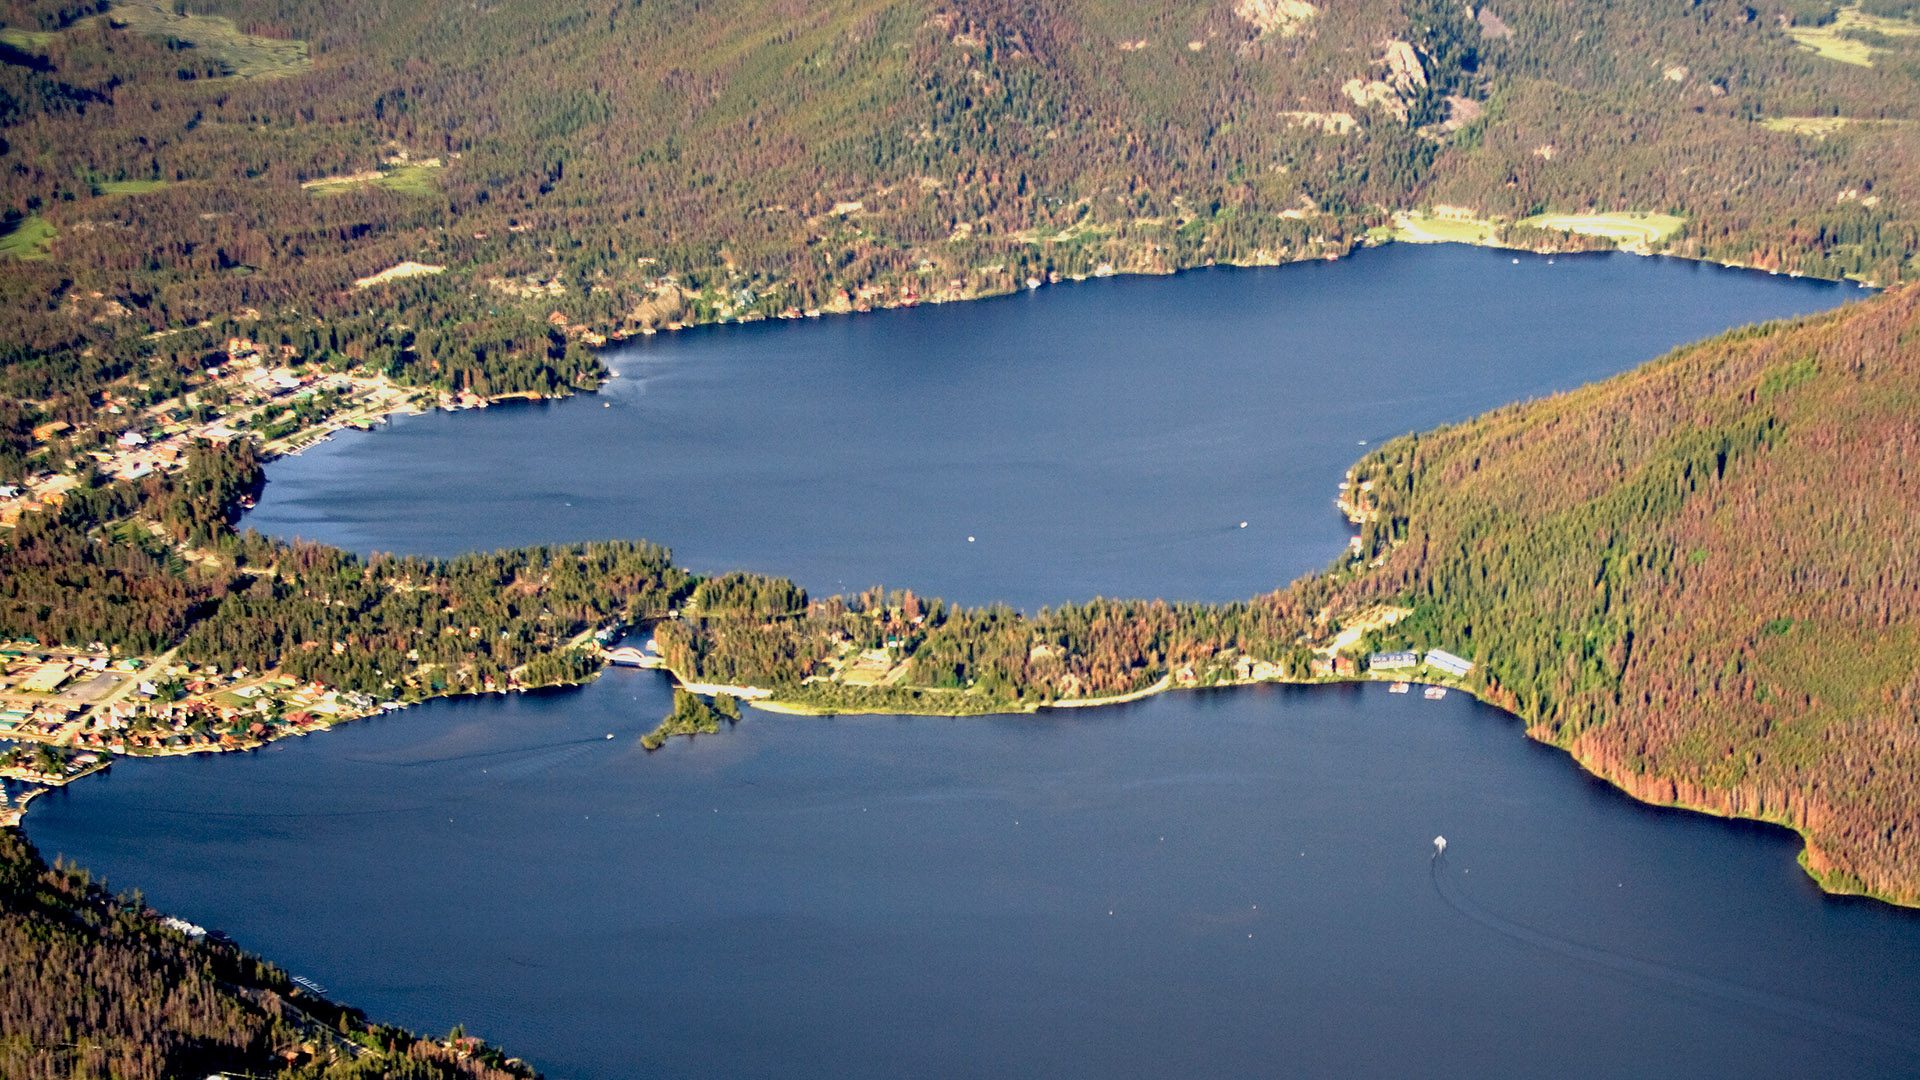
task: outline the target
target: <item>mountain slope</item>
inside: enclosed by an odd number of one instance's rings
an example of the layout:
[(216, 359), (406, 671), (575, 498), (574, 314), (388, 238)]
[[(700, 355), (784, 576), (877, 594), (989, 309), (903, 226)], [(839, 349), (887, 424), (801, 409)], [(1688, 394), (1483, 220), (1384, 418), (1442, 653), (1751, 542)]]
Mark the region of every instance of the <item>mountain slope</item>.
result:
[(1909, 288), (1828, 315), (1727, 334), (1610, 381), (1385, 446), (1356, 469), (1378, 516), (1366, 526), (1368, 547), (1381, 561), (1345, 587), (1345, 604), (1404, 600), (1416, 613), (1378, 641), (1458, 645), (1481, 663), (1486, 696), (1521, 715), (1535, 736), (1568, 749), (1595, 771), (1642, 798), (1791, 824), (1808, 836), (1807, 867), (1828, 887), (1920, 903), (1920, 463), (1920, 290)]

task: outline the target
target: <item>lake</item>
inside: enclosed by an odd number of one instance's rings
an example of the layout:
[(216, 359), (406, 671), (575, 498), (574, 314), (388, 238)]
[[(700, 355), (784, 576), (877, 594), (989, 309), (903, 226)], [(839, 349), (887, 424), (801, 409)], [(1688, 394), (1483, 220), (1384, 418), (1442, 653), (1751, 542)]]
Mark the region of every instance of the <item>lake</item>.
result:
[(790, 576), (817, 595), (883, 585), (970, 604), (1003, 601), (1027, 608), (1102, 595), (1231, 601), (1271, 590), (1330, 562), (1349, 536), (1332, 503), (1344, 471), (1377, 441), (1605, 377), (1731, 326), (1828, 308), (1862, 290), (1674, 260), (1614, 255), (1540, 257), (1449, 245), (1374, 249), (1340, 262), (1087, 281), (994, 300), (849, 317), (717, 327), (657, 337), (609, 351), (606, 363), (621, 374), (599, 394), (546, 404), (404, 418), (375, 433), (349, 433), (268, 468), (269, 486), (247, 524), (279, 537), (307, 536), (353, 550), (439, 554), (562, 540), (645, 538), (670, 546), (682, 563), (704, 573), (741, 569)]
[[(1001, 719), (791, 718), (752, 712), (735, 729), (645, 753), (637, 741), (671, 706), (661, 674), (616, 669), (582, 691), (437, 703), (243, 755), (125, 762), (34, 804), (27, 831), (48, 857), (62, 852), (165, 910), (219, 929), (382, 1019), (440, 1032), (460, 1022), (560, 1077), (972, 1078), (977, 1077), (1894, 1077), (1920, 1067), (1920, 916), (1877, 904), (1824, 898), (1796, 867), (1793, 837), (1770, 828), (1642, 807), (1585, 776), (1561, 753), (1525, 741), (1511, 718), (1456, 693), (1436, 703), (1374, 685), (1171, 694), (1128, 706)], [(1431, 858), (1437, 833), (1450, 839), (1444, 866)]]
[[(637, 741), (671, 706), (660, 673), (617, 670), (578, 690), (434, 703), (246, 754), (120, 763), (34, 804), (28, 835), (170, 911), (233, 937), (381, 1019), (441, 1032), (460, 1022), (558, 1077), (923, 1077), (1888, 1076), (1920, 1073), (1920, 913), (1821, 895), (1796, 867), (1790, 833), (1637, 805), (1521, 735), (1516, 721), (1457, 693), (1437, 702), (1371, 685), (1171, 694), (1126, 706), (991, 719), (770, 717), (646, 754)], [(405, 419), (277, 463), (253, 525), (357, 548), (441, 553), (513, 543), (646, 535), (697, 567), (787, 573), (818, 593), (882, 582), (955, 599), (1036, 605), (1102, 594), (1222, 600), (1272, 588), (1333, 559), (1349, 535), (1330, 499), (1361, 444), (1604, 376), (1732, 324), (1829, 307), (1857, 291), (1663, 260), (1389, 248), (1337, 263), (1082, 283), (979, 304), (667, 335), (612, 352), (606, 398)]]

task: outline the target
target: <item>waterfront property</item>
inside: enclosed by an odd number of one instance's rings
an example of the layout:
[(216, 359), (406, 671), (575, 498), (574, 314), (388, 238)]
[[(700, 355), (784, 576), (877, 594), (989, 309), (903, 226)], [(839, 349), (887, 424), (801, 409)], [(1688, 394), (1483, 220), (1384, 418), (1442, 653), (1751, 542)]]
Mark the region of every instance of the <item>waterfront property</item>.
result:
[(1456, 677), (1463, 677), (1470, 673), (1475, 667), (1474, 663), (1444, 650), (1434, 649), (1427, 652), (1425, 659), (1426, 664)]
[(641, 668), (657, 668), (662, 666), (662, 659), (656, 654), (650, 653), (633, 646), (623, 646), (606, 652), (606, 660), (613, 665)]
[(1417, 653), (1410, 650), (1404, 651), (1380, 652), (1371, 654), (1368, 661), (1368, 670), (1375, 671), (1410, 669), (1418, 666), (1419, 658)]

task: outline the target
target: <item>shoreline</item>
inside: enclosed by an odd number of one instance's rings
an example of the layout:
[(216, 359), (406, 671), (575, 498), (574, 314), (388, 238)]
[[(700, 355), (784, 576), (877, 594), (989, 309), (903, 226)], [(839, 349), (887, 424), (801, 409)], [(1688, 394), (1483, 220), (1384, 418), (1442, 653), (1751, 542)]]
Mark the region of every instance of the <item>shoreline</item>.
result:
[[(1903, 899), (1855, 886), (1836, 871), (1822, 867), (1809, 835), (1801, 825), (1776, 815), (1746, 813), (1683, 798), (1653, 798), (1636, 789), (1635, 778), (1615, 776), (1581, 754), (1578, 749), (1541, 738), (1533, 724), (1476, 688), (1455, 680), (1404, 678), (1404, 672), (1299, 678), (1226, 678), (1208, 682), (1180, 683), (1171, 671), (1149, 686), (1123, 694), (966, 711), (916, 710), (882, 707), (830, 707), (781, 700), (775, 689), (750, 685), (689, 682), (669, 666), (649, 668), (666, 675), (674, 687), (708, 697), (724, 693), (759, 712), (796, 717), (865, 716), (920, 716), (965, 719), (978, 717), (1035, 715), (1055, 709), (1101, 708), (1140, 701), (1168, 692), (1241, 689), (1261, 685), (1310, 687), (1403, 682), (1459, 692), (1515, 721), (1526, 739), (1562, 752), (1580, 771), (1607, 784), (1609, 788), (1641, 805), (1772, 825), (1793, 832), (1801, 844), (1796, 863), (1825, 895), (1859, 897), (1910, 910), (1920, 910), (1920, 898)], [(28, 792), (0, 817), (0, 827), (20, 827), (29, 804), (36, 795), (108, 769), (115, 757), (160, 758), (256, 751), (283, 738), (301, 737), (374, 716), (400, 712), (433, 700), (469, 698), (542, 690), (572, 692), (599, 678), (612, 665), (604, 663), (579, 681), (491, 690), (440, 693), (355, 715), (343, 715), (331, 723), (239, 745), (170, 749), (107, 757), (98, 765), (55, 785)], [(1679, 786), (1675, 781), (1650, 776), (1638, 778), (1648, 784)]]
[[(1832, 278), (1792, 271), (1771, 269), (1757, 264), (1677, 253), (1670, 247), (1655, 249), (1643, 243), (1621, 243), (1599, 248), (1579, 246), (1573, 238), (1587, 234), (1557, 229), (1569, 238), (1564, 246), (1532, 246), (1505, 243), (1495, 237), (1480, 241), (1440, 236), (1375, 239), (1366, 230), (1354, 235), (1344, 248), (1277, 260), (1222, 261), (1211, 258), (1189, 265), (1170, 265), (1163, 269), (1123, 269), (1109, 265), (1107, 273), (1052, 277), (1035, 285), (1011, 286), (1004, 290), (985, 290), (952, 297), (933, 296), (883, 300), (845, 309), (821, 309), (794, 318), (811, 318), (829, 315), (852, 316), (923, 306), (961, 303), (1014, 296), (1042, 288), (1119, 277), (1166, 277), (1203, 269), (1267, 269), (1352, 258), (1357, 251), (1403, 243), (1418, 246), (1450, 244), (1543, 256), (1625, 254), (1646, 258), (1668, 258), (1727, 269), (1879, 290), (1888, 287), (1880, 283), (1847, 277)], [(643, 336), (696, 331), (714, 326), (783, 321), (789, 316), (752, 313), (746, 318), (728, 316), (688, 323), (675, 321), (648, 329), (603, 331), (607, 349)], [(1388, 209), (1389, 217), (1409, 211)]]
[[(1329, 677), (1251, 680), (1231, 679), (1178, 685), (1171, 671), (1147, 688), (1105, 697), (1016, 704), (983, 710), (947, 711), (937, 707), (903, 712), (897, 707), (832, 707), (780, 700), (775, 689), (757, 686), (691, 682), (668, 669), (676, 685), (703, 696), (727, 693), (756, 709), (779, 715), (923, 715), (952, 716), (1031, 714), (1046, 709), (1092, 708), (1138, 701), (1170, 690), (1223, 688), (1267, 683), (1313, 685), (1384, 680), (1362, 677)], [(1791, 829), (1802, 839), (1801, 867), (1825, 892), (1835, 895), (1864, 895), (1901, 907), (1920, 907), (1920, 899), (1902, 901), (1852, 887), (1821, 867), (1806, 832), (1794, 823), (1680, 799), (1650, 798), (1635, 790), (1635, 778), (1615, 776), (1582, 758), (1575, 749), (1537, 737), (1528, 721), (1472, 689), (1455, 683), (1436, 683), (1468, 694), (1518, 720), (1528, 738), (1566, 752), (1583, 770), (1643, 804), (1675, 808), (1722, 817), (1761, 821)], [(489, 397), (440, 393), (439, 403), (422, 405), (422, 398), (436, 391), (390, 384), (397, 396), (378, 410), (362, 410), (349, 417), (333, 417), (314, 427), (276, 441), (277, 449), (262, 444), (262, 459), (268, 461), (298, 453), (350, 427), (366, 430), (394, 415), (419, 413), (437, 407), (445, 411), (460, 411), (513, 401), (542, 401), (572, 394), (505, 393)], [(1509, 246), (1495, 240), (1475, 241), (1446, 238), (1419, 241), (1377, 240), (1361, 235), (1342, 251), (1272, 263), (1206, 263), (1163, 270), (1120, 270), (1092, 276), (1165, 276), (1224, 265), (1239, 269), (1351, 258), (1360, 248), (1385, 246), (1393, 242), (1455, 243), (1535, 254), (1605, 254), (1615, 250), (1643, 256), (1660, 256), (1778, 276), (1784, 273), (1732, 262), (1617, 246), (1599, 251), (1570, 246), (1562, 250)], [(255, 750), (288, 734), (303, 735), (395, 709), (375, 709), (360, 715), (343, 715), (321, 726), (237, 745), (166, 749), (124, 756), (155, 757)], [(863, 314), (929, 303), (953, 303), (1019, 294), (1020, 289), (1010, 289), (950, 298), (918, 298), (888, 301), (836, 314)], [(576, 682), (563, 682), (540, 687), (512, 687), (490, 692), (577, 687), (597, 677), (606, 665)], [(767, 320), (726, 317), (672, 328), (677, 330)], [(438, 698), (477, 696), (490, 691), (467, 691), (455, 693), (434, 693), (399, 705), (404, 708)], [(640, 335), (639, 331), (609, 335), (608, 345)], [(1047, 285), (1085, 280), (1077, 277), (1048, 281)], [(1659, 777), (1643, 777), (1647, 783), (1669, 783)], [(1845, 285), (1847, 279), (1810, 278)], [(596, 393), (598, 388), (572, 391)]]
[[(1479, 241), (1442, 236), (1375, 238), (1361, 232), (1342, 250), (1279, 261), (1218, 261), (1211, 259), (1192, 265), (1153, 269), (1111, 269), (1105, 273), (1052, 278), (1034, 286), (980, 291), (952, 297), (902, 297), (839, 310), (822, 309), (799, 316), (751, 314), (748, 318), (725, 316), (690, 323), (672, 322), (653, 327), (630, 329), (587, 324), (569, 324), (602, 340), (593, 348), (596, 356), (644, 337), (693, 332), (720, 326), (798, 320), (827, 316), (858, 316), (903, 309), (1006, 298), (1041, 288), (1118, 277), (1168, 277), (1202, 269), (1268, 269), (1353, 258), (1357, 252), (1401, 243), (1416, 246), (1451, 244), (1539, 256), (1627, 254), (1647, 258), (1670, 258), (1714, 267), (1880, 290), (1884, 285), (1850, 278), (1830, 278), (1765, 268), (1752, 264), (1652, 249), (1642, 244), (1620, 244), (1607, 248), (1514, 246), (1493, 238)], [(432, 411), (459, 412), (517, 403), (543, 404), (582, 394), (597, 394), (607, 380), (592, 388), (567, 388), (563, 392), (513, 391), (484, 395), (397, 384), (380, 376), (381, 381), (403, 399), (347, 416), (331, 417), (319, 424), (260, 445), (262, 463), (298, 455), (348, 429), (368, 432), (397, 415), (419, 415)], [(607, 370), (607, 379), (620, 377), (617, 371)]]
[[(1651, 798), (1637, 790), (1632, 777), (1618, 777), (1581, 754), (1578, 749), (1541, 738), (1533, 724), (1501, 703), (1489, 699), (1482, 690), (1456, 680), (1404, 678), (1400, 672), (1371, 675), (1257, 679), (1224, 679), (1206, 683), (1178, 684), (1171, 672), (1142, 690), (1099, 698), (1066, 699), (980, 712), (903, 711), (876, 707), (829, 708), (779, 701), (775, 691), (761, 687), (729, 687), (726, 692), (748, 688), (764, 696), (747, 703), (764, 712), (794, 716), (871, 715), (938, 716), (959, 719), (981, 716), (1035, 715), (1054, 709), (1096, 708), (1136, 702), (1167, 692), (1236, 689), (1264, 685), (1302, 686), (1306, 687), (1406, 682), (1414, 686), (1433, 686), (1464, 694), (1515, 722), (1526, 739), (1561, 752), (1582, 772), (1607, 784), (1610, 789), (1641, 805), (1776, 826), (1792, 832), (1799, 840), (1798, 866), (1826, 895), (1861, 897), (1904, 909), (1920, 910), (1920, 898), (1903, 899), (1852, 885), (1837, 872), (1820, 868), (1811, 837), (1801, 825), (1779, 816), (1736, 812), (1698, 800)], [(676, 685), (697, 693), (703, 684), (687, 684), (672, 668), (662, 668)], [(1654, 783), (1675, 783), (1656, 777), (1644, 777)]]

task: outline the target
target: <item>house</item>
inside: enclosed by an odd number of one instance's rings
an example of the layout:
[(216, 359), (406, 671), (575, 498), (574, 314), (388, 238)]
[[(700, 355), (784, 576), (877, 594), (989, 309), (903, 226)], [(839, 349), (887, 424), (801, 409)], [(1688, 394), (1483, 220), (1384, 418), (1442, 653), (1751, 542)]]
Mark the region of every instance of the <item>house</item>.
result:
[(1371, 654), (1368, 661), (1369, 670), (1378, 671), (1408, 669), (1418, 667), (1419, 657), (1415, 651), (1404, 651), (1382, 652)]
[(1425, 663), (1455, 677), (1463, 677), (1472, 671), (1475, 666), (1472, 662), (1443, 650), (1433, 649), (1426, 653)]
[(1350, 656), (1340, 655), (1333, 659), (1333, 669), (1335, 674), (1344, 677), (1355, 676), (1358, 672), (1358, 662)]
[(32, 693), (50, 693), (65, 683), (73, 675), (73, 669), (65, 663), (49, 663), (42, 666), (20, 684), (19, 690)]

